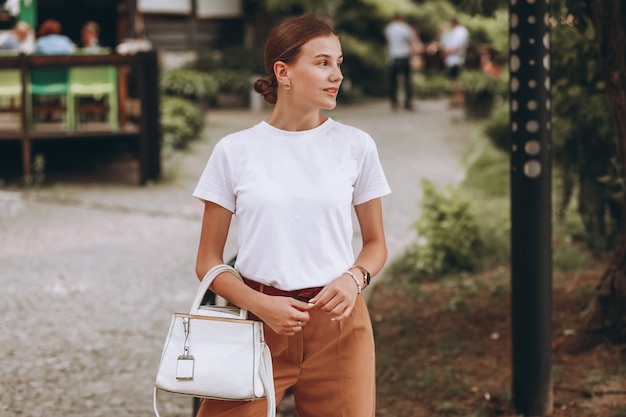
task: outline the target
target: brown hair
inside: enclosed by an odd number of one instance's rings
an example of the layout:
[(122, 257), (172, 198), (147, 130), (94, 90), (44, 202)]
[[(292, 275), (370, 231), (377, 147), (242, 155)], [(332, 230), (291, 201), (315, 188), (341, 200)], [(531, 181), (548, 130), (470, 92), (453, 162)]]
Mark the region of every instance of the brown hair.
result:
[(278, 60), (287, 63), (294, 62), (299, 56), (302, 46), (312, 39), (321, 36), (336, 34), (335, 30), (329, 18), (324, 16), (311, 13), (307, 13), (299, 16), (290, 17), (284, 20), (273, 29), (268, 36), (265, 46), (264, 63), (266, 74), (266, 78), (257, 80), (254, 85), (255, 91), (262, 95), (267, 102), (271, 104), (275, 104), (277, 99), (277, 93), (278, 83), (273, 69), (274, 65)]
[(100, 32), (100, 26), (94, 21), (88, 21), (82, 26), (81, 31), (84, 32), (88, 31), (93, 33), (96, 37), (99, 36)]
[(46, 36), (52, 34), (61, 34), (62, 27), (59, 21), (51, 19), (46, 19), (41, 25), (38, 32), (38, 36), (41, 37)]

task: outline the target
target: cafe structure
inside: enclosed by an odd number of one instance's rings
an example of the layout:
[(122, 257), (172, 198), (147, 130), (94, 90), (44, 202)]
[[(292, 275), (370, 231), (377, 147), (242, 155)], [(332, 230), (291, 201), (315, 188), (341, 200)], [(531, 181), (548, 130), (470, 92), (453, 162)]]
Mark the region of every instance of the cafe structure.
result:
[[(241, 0), (0, 0), (0, 44), (19, 20), (26, 22), (33, 28), (33, 36), (45, 19), (54, 19), (62, 25), (62, 32), (77, 46), (73, 53), (52, 55), (0, 50), (0, 149), (18, 149), (15, 158), (19, 158), (24, 178), (33, 171), (33, 156), (41, 145), (72, 141), (98, 141), (123, 142), (134, 150), (138, 163), (138, 178), (141, 185), (159, 178), (161, 168), (159, 116), (159, 75), (162, 68), (190, 59), (199, 51), (212, 50), (254, 42), (247, 10), (250, 1)], [(81, 42), (81, 28), (87, 21), (96, 22), (100, 29), (98, 48), (84, 48)]]

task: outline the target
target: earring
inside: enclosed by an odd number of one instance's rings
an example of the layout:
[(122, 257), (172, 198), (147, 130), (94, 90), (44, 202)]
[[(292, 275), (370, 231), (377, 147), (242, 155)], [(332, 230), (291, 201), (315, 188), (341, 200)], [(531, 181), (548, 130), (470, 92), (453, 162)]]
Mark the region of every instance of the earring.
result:
[(289, 90), (291, 87), (289, 83), (285, 83), (287, 84), (284, 84), (284, 88), (287, 90)]

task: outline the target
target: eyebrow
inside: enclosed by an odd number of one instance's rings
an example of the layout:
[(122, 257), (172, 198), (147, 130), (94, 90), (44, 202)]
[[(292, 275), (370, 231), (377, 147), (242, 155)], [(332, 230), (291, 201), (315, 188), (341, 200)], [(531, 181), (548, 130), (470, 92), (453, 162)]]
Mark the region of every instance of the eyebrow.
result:
[[(313, 57), (316, 58), (325, 58), (329, 59), (333, 57), (332, 56), (327, 54), (319, 54)], [(338, 56), (338, 59), (343, 59), (344, 57), (343, 53), (342, 55)]]

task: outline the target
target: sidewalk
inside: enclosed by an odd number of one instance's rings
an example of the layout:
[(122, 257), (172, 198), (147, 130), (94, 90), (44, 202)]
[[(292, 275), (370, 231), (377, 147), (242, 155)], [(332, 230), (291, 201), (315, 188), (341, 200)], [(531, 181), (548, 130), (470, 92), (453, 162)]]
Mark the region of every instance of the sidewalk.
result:
[[(168, 172), (176, 172), (171, 182), (139, 188), (131, 179), (76, 179), (31, 193), (0, 191), (0, 287), (1, 343), (0, 417), (45, 417), (151, 416), (153, 382), (171, 312), (188, 310), (197, 285), (194, 267), (203, 206), (190, 195), (215, 142), (225, 134), (251, 125), (267, 116), (267, 112), (257, 113), (240, 110), (210, 111), (206, 140), (196, 144), (191, 152), (176, 158)], [(448, 109), (445, 101), (418, 102), (418, 111), (391, 113), (386, 102), (339, 108), (329, 114), (336, 120), (362, 128), (374, 137), (393, 193), (384, 199), (385, 221), (390, 258), (399, 255), (415, 236), (411, 226), (419, 215), (420, 180), (425, 177), (438, 184), (458, 182), (464, 173), (458, 161), (474, 125), (464, 121), (461, 111)], [(190, 417), (190, 399), (163, 395), (162, 411), (165, 416)], [(230, 239), (226, 249), (227, 257), (235, 253), (234, 240)]]

